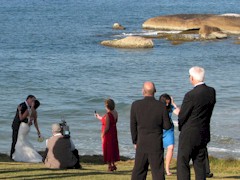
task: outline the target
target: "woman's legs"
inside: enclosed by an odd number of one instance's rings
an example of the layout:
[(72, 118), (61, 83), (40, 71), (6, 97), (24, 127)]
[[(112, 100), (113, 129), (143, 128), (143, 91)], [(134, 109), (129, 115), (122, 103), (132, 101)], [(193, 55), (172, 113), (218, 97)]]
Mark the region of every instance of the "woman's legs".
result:
[(113, 170), (117, 170), (117, 168), (114, 162), (112, 162), (112, 166)]
[(108, 162), (108, 171), (113, 171), (117, 170), (117, 168), (114, 162)]
[(167, 150), (165, 162), (165, 167), (166, 173), (167, 175), (171, 175), (170, 168), (170, 164), (172, 159), (174, 147), (174, 145), (169, 145), (167, 148)]
[(108, 162), (108, 171), (113, 171), (112, 167), (111, 162)]

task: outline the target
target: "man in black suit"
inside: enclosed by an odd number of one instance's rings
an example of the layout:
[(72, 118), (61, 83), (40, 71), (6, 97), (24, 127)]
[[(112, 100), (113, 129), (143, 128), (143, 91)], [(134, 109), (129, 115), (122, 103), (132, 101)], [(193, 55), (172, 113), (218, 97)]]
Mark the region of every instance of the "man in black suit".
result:
[(132, 141), (135, 146), (136, 151), (135, 158), (135, 162), (132, 174), (132, 180), (142, 180), (146, 179), (149, 164), (150, 164), (152, 175), (152, 180), (160, 180), (165, 179), (164, 168), (164, 152), (162, 140), (163, 129), (170, 129), (172, 125), (170, 121), (169, 116), (164, 104), (154, 98), (154, 94), (156, 91), (154, 84), (151, 82), (145, 82), (142, 91), (144, 99), (136, 101), (132, 103), (130, 119), (130, 124), (132, 139)]
[(208, 150), (206, 146), (205, 153), (205, 160), (206, 174), (206, 178), (212, 178), (213, 176), (213, 174), (210, 170), (210, 162), (209, 164)]
[[(18, 105), (21, 107), (21, 111), (18, 110), (18, 107), (14, 118), (14, 119), (12, 123), (12, 142), (10, 154), (10, 158), (12, 159), (12, 154), (14, 153), (15, 149), (16, 141), (17, 143), (18, 133), (19, 127), (21, 122), (28, 123), (28, 118), (29, 112), (26, 112), (30, 110), (32, 102), (36, 99), (35, 96), (31, 95), (29, 95), (26, 100), (27, 101), (23, 102), (20, 104)], [(22, 115), (20, 119), (19, 114), (21, 114)]]
[(196, 66), (189, 69), (189, 75), (190, 81), (194, 88), (187, 93), (185, 95), (178, 118), (179, 128), (180, 133), (179, 138), (179, 142), (177, 160), (177, 180), (190, 180), (190, 168), (189, 163), (192, 158), (195, 174), (196, 180), (206, 180), (206, 171), (205, 162), (206, 148), (207, 144), (210, 140), (210, 121), (216, 100), (216, 93), (214, 88), (208, 86), (204, 83), (204, 79), (205, 73), (204, 69)]

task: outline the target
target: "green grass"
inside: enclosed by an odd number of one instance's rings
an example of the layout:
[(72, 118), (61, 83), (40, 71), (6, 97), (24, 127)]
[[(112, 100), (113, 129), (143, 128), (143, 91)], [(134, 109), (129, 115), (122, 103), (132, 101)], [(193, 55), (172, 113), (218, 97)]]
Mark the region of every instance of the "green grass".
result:
[[(131, 180), (131, 173), (135, 161), (121, 156), (121, 161), (117, 163), (118, 170), (114, 172), (107, 172), (107, 165), (102, 163), (102, 156), (81, 156), (80, 160), (82, 165), (83, 169), (79, 170), (74, 169), (62, 170), (52, 170), (45, 168), (44, 164), (40, 163), (25, 163), (15, 162), (10, 160), (8, 156), (4, 154), (0, 154), (0, 179), (54, 179), (68, 179), (72, 180), (76, 179), (85, 180)], [(224, 179), (228, 180), (235, 179), (240, 179), (240, 161), (238, 160), (228, 159), (226, 160), (210, 157), (210, 162), (211, 170), (214, 174), (213, 180)], [(166, 176), (166, 180), (176, 180), (176, 160), (174, 159), (171, 165), (171, 169), (174, 174), (171, 176)], [(147, 177), (148, 180), (152, 179), (150, 170)], [(193, 180), (194, 178), (194, 172), (191, 167), (191, 174)]]

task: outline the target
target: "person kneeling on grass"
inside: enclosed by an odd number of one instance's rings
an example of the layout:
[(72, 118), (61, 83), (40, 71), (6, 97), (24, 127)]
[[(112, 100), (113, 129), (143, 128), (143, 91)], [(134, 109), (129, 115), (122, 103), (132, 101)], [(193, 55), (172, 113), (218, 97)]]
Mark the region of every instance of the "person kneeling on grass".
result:
[(43, 157), (43, 161), (46, 167), (53, 169), (70, 169), (74, 168), (77, 169), (81, 169), (81, 166), (79, 162), (79, 158), (78, 151), (75, 147), (70, 137), (66, 137), (62, 135), (61, 130), (61, 125), (56, 123), (52, 125), (52, 132), (53, 136), (46, 140), (46, 146), (45, 154)]

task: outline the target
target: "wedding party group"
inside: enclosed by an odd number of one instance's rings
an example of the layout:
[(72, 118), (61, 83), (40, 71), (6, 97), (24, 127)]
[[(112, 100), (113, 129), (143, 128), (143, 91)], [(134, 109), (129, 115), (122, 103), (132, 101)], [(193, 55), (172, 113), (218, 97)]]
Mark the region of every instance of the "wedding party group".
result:
[(68, 168), (81, 169), (81, 166), (79, 160), (78, 150), (76, 149), (74, 144), (70, 137), (70, 136), (64, 134), (63, 131), (64, 129), (63, 124), (56, 123), (52, 124), (52, 137), (46, 140), (46, 149), (43, 155), (41, 155), (35, 150), (33, 146), (30, 142), (28, 138), (29, 131), (32, 124), (34, 124), (38, 134), (38, 140), (43, 142), (43, 137), (42, 137), (38, 126), (37, 115), (37, 108), (41, 105), (34, 95), (29, 95), (24, 102), (20, 103), (17, 109), (12, 125), (12, 144), (10, 154), (10, 158), (14, 160), (14, 161), (23, 162), (39, 163), (42, 162), (44, 163), (46, 167), (54, 169), (63, 169)]
[[(216, 92), (214, 88), (206, 85), (204, 81), (205, 77), (205, 72), (204, 68), (197, 66), (189, 68), (189, 80), (194, 88), (185, 94), (181, 107), (178, 107), (171, 96), (166, 93), (162, 94), (159, 99), (155, 98), (156, 88), (153, 82), (149, 81), (144, 82), (142, 89), (143, 98), (132, 103), (130, 111), (130, 130), (133, 144), (135, 148), (135, 159), (131, 179), (134, 180), (145, 180), (150, 166), (153, 180), (164, 180), (166, 175), (171, 176), (170, 166), (175, 142), (174, 137), (174, 125), (171, 118), (173, 113), (178, 116), (178, 130), (180, 131), (177, 155), (177, 180), (190, 180), (190, 161), (192, 161), (195, 173), (195, 180), (203, 180), (214, 175), (210, 172), (208, 157), (207, 145), (210, 141), (210, 122), (212, 114), (216, 101)], [(33, 95), (29, 95), (26, 100), (18, 106), (17, 111), (12, 126), (13, 131), (12, 136), (12, 144), (10, 156), (13, 160), (24, 162), (43, 162), (49, 168), (70, 168), (81, 169), (78, 152), (75, 147), (70, 137), (63, 134), (63, 127), (57, 123), (52, 125), (52, 132), (53, 136), (46, 140), (46, 150), (43, 157), (35, 150), (27, 138), (31, 124), (34, 124), (40, 139), (41, 135), (37, 121), (37, 109), (41, 103)], [(120, 160), (117, 129), (118, 113), (116, 109), (114, 100), (109, 98), (105, 100), (105, 104), (106, 114), (102, 116), (95, 112), (95, 117), (100, 120), (102, 126), (101, 135), (103, 156), (103, 160), (108, 166), (107, 171), (117, 171), (116, 162)], [(167, 152), (164, 156), (164, 148)]]

